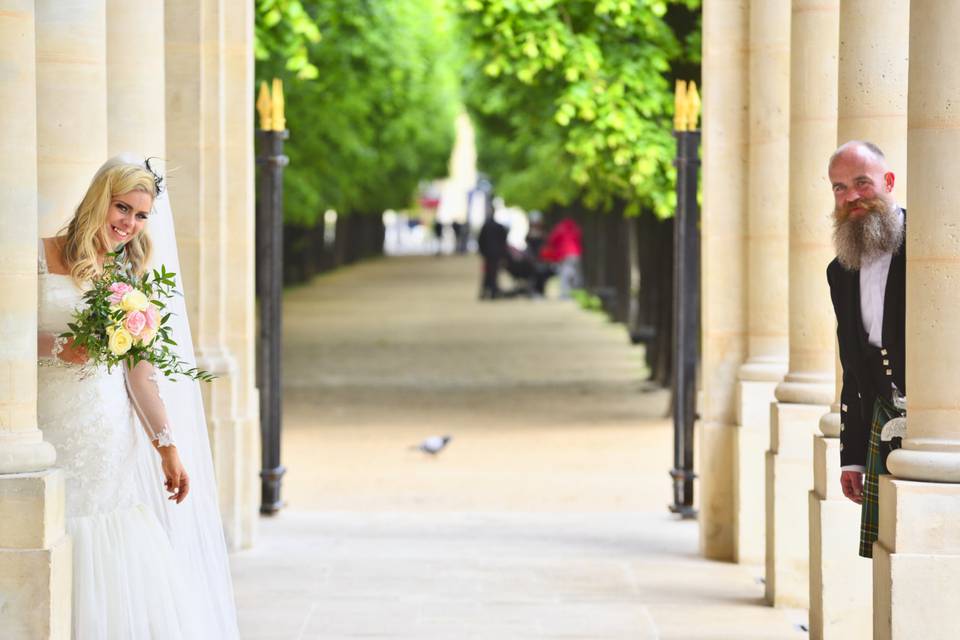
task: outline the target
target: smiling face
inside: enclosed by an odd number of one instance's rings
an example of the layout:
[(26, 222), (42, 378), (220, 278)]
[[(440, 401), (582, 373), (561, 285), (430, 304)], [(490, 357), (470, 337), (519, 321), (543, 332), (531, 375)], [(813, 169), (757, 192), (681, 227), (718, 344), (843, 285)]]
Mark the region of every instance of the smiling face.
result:
[(142, 232), (147, 222), (154, 199), (148, 194), (142, 191), (135, 190), (124, 194), (120, 194), (112, 197), (109, 205), (104, 230), (105, 236), (109, 241), (109, 245), (114, 247), (125, 244)]
[(888, 169), (884, 160), (863, 147), (854, 145), (840, 152), (829, 167), (829, 175), (835, 200), (834, 218), (840, 222), (880, 212), (889, 209), (893, 202), (891, 194), (894, 184), (894, 174)]
[(894, 176), (889, 170), (883, 157), (861, 143), (849, 143), (839, 149), (831, 161), (828, 171), (835, 199), (833, 240), (838, 260), (846, 268), (852, 270), (859, 269), (864, 259), (875, 255), (897, 251), (902, 241), (904, 230), (903, 221), (892, 195)]

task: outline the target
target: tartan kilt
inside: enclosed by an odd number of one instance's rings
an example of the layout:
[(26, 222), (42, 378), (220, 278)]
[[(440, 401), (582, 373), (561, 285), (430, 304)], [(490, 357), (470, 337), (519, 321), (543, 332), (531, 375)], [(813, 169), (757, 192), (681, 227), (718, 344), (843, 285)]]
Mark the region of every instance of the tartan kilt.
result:
[(889, 443), (881, 443), (881, 432), (885, 424), (891, 419), (903, 415), (890, 401), (882, 397), (878, 397), (874, 405), (872, 420), (867, 452), (861, 511), (860, 542), (859, 555), (866, 558), (872, 558), (872, 544), (878, 537), (879, 513), (879, 476), (887, 473), (886, 460), (891, 448)]

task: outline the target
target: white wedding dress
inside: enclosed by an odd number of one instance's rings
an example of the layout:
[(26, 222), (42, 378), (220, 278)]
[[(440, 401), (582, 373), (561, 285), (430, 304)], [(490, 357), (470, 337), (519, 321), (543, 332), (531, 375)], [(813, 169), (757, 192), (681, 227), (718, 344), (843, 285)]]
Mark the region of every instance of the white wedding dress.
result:
[[(181, 506), (164, 501), (159, 458), (143, 426), (147, 422), (136, 411), (144, 401), (163, 404), (155, 381), (139, 390), (128, 390), (128, 375), (119, 367), (109, 373), (103, 368), (85, 371), (50, 354), (41, 354), (38, 370), (38, 417), (44, 436), (58, 452), (56, 466), (64, 470), (66, 489), (66, 527), (73, 544), (73, 638), (80, 640), (137, 639), (174, 640), (236, 638), (237, 631), (222, 531), (191, 531), (190, 509), (216, 509), (216, 502), (189, 506), (194, 488)], [(82, 304), (82, 292), (68, 275), (48, 273), (41, 244), (39, 271), (39, 332), (56, 336), (65, 331), (75, 309)], [(195, 557), (206, 543), (220, 556), (213, 578)], [(146, 495), (142, 487), (155, 487), (154, 496)], [(188, 462), (184, 461), (193, 482), (197, 481)], [(191, 536), (203, 538), (201, 545), (190, 542)], [(152, 394), (150, 399), (130, 395)], [(215, 489), (208, 487), (206, 493), (215, 495)]]

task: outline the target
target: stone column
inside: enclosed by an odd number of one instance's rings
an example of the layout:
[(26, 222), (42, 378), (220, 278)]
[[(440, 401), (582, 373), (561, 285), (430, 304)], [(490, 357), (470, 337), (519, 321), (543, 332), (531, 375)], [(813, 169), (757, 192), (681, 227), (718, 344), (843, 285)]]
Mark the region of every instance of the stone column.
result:
[[(226, 185), (225, 73), (224, 0), (168, 0), (165, 5), (166, 41), (166, 106), (168, 163), (179, 171), (171, 179), (170, 196), (176, 223), (189, 317), (194, 336), (198, 366), (219, 376), (214, 382), (202, 385), (208, 429), (228, 545), (237, 547), (238, 516), (234, 494), (238, 483), (235, 461), (241, 437), (237, 419), (237, 361), (227, 345), (227, 298), (243, 293), (235, 290), (228, 274), (228, 254), (230, 239)], [(232, 136), (247, 134), (231, 131)]]
[(237, 362), (237, 414), (233, 447), (234, 485), (228, 494), (235, 516), (228, 521), (234, 529), (228, 536), (236, 548), (252, 547), (259, 518), (260, 484), (259, 477), (260, 455), (259, 406), (254, 349), (256, 340), (254, 231), (255, 227), (254, 130), (254, 75), (253, 42), (254, 7), (252, 0), (238, 0), (226, 13), (226, 66), (225, 109), (227, 131), (239, 132), (226, 138), (226, 193), (229, 230), (227, 260), (227, 273), (232, 294), (228, 299), (227, 343)]
[(791, 0), (768, 0), (750, 3), (749, 90), (749, 159), (747, 239), (747, 360), (739, 371), (735, 452), (734, 543), (736, 561), (763, 564), (765, 550), (764, 503), (765, 488), (764, 453), (769, 447), (770, 404), (774, 399), (774, 389), (786, 372), (788, 348), (788, 248), (789, 120), (790, 30)]
[(37, 134), (39, 201), (39, 231), (41, 236), (52, 236), (71, 218), (95, 172), (107, 158), (106, 39), (105, 0), (70, 1), (38, 0), (36, 4), (37, 20)]
[(0, 15), (0, 64), (7, 72), (0, 74), (0, 108), (6, 128), (0, 140), (0, 285), (0, 433), (0, 627), (5, 638), (70, 638), (72, 566), (70, 541), (64, 530), (64, 479), (61, 471), (52, 468), (56, 456), (54, 448), (43, 439), (37, 423), (37, 249), (38, 225), (37, 166), (37, 85), (35, 3), (31, 0), (8, 1)]
[(113, 156), (123, 152), (132, 152), (145, 157), (165, 157), (164, 33), (164, 16), (163, 3), (150, 0), (107, 0), (107, 79), (108, 155)]
[(791, 30), (790, 206), (789, 245), (789, 371), (774, 393), (778, 402), (771, 404), (770, 448), (766, 456), (766, 600), (777, 606), (806, 607), (809, 599), (807, 503), (812, 484), (812, 438), (821, 416), (828, 411), (834, 396), (834, 323), (825, 270), (832, 257), (830, 218), (832, 198), (825, 165), (836, 144), (838, 27), (839, 21), (838, 0), (793, 0)]
[(718, 559), (734, 558), (733, 462), (736, 427), (736, 375), (746, 353), (746, 240), (748, 133), (747, 104), (748, 59), (747, 54), (749, 16), (747, 0), (716, 0), (703, 6), (703, 67), (704, 89), (703, 132), (702, 297), (702, 378), (703, 390), (698, 435), (697, 461), (700, 495), (700, 549), (706, 557)]
[(913, 184), (907, 231), (906, 310), (908, 426), (902, 449), (891, 453), (887, 465), (893, 476), (881, 476), (879, 538), (874, 547), (874, 637), (901, 640), (909, 638), (939, 639), (954, 638), (960, 625), (960, 583), (956, 580), (960, 572), (960, 408), (956, 401), (960, 372), (956, 364), (960, 355), (960, 319), (956, 311), (960, 302), (960, 237), (955, 231), (957, 222), (955, 190), (960, 163), (956, 150), (960, 140), (960, 60), (951, 54), (955, 49), (956, 26), (960, 23), (960, 5), (952, 0), (932, 0), (912, 3), (910, 14), (908, 169)]
[[(853, 139), (869, 140), (877, 144), (885, 153), (896, 178), (896, 193), (901, 204), (905, 204), (906, 182), (907, 100), (907, 76), (909, 0), (882, 0), (867, 3), (860, 0), (840, 0), (840, 38), (838, 81), (838, 145)], [(814, 489), (810, 495), (810, 638), (870, 638), (872, 628), (871, 563), (856, 554), (861, 509), (843, 496), (839, 486), (840, 465), (839, 434), (841, 421), (839, 412), (840, 370), (838, 363), (835, 401), (830, 412), (820, 419), (820, 435), (814, 436)]]

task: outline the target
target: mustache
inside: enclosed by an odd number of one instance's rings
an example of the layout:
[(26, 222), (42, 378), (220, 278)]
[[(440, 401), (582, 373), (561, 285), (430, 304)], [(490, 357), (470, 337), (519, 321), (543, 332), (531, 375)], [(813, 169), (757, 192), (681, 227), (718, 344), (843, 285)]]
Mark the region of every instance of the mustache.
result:
[(879, 196), (871, 198), (861, 198), (857, 200), (845, 203), (841, 206), (835, 208), (834, 213), (835, 220), (842, 223), (848, 219), (853, 209), (862, 209), (869, 213), (884, 213), (893, 208), (888, 200)]

